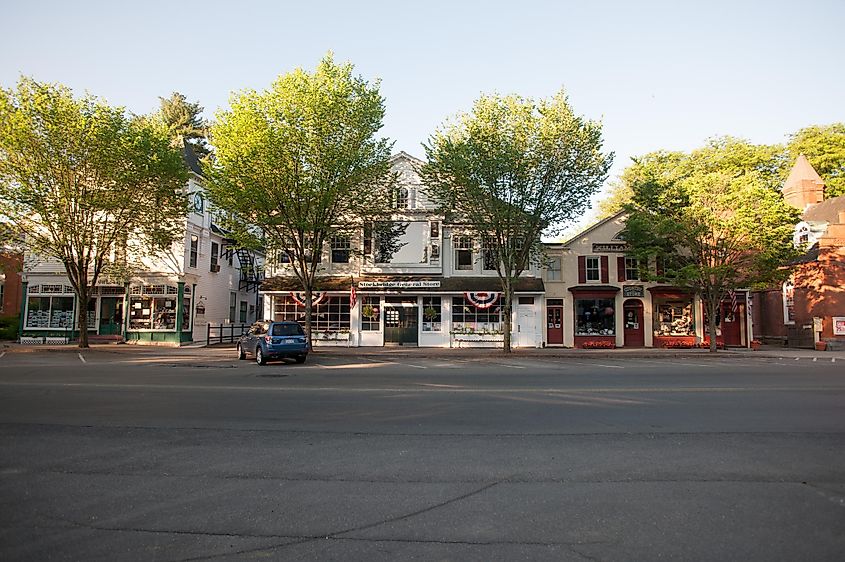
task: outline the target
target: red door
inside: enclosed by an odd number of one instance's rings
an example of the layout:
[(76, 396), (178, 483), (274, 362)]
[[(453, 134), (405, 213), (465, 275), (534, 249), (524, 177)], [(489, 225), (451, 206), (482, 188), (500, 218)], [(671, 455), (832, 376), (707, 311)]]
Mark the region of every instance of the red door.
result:
[(624, 302), (624, 347), (644, 347), (644, 339), (643, 304), (641, 300), (635, 299), (630, 299)]
[(743, 324), (741, 320), (745, 313), (745, 307), (743, 303), (738, 303), (735, 313), (730, 302), (723, 302), (721, 310), (721, 325), (722, 339), (725, 346), (743, 346), (741, 328)]
[(563, 344), (563, 326), (562, 321), (563, 311), (563, 307), (557, 306), (552, 306), (547, 308), (547, 343), (551, 345), (558, 345)]

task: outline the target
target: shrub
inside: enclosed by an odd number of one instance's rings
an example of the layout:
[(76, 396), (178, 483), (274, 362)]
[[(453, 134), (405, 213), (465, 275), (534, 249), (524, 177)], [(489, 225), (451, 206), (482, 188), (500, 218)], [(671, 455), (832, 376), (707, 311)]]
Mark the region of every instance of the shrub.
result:
[(16, 316), (6, 317), (0, 318), (0, 340), (15, 340), (18, 336), (19, 318)]

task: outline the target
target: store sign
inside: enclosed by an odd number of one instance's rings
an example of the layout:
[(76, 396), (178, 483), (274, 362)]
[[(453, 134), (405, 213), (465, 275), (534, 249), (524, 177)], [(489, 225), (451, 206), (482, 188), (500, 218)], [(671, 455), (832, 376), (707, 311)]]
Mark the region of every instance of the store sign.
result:
[(845, 335), (845, 317), (832, 317), (833, 325), (833, 331), (834, 335)]
[(627, 285), (623, 287), (623, 298), (634, 297), (644, 297), (644, 287), (641, 285)]
[(442, 282), (438, 281), (421, 281), (361, 281), (357, 284), (359, 289), (383, 288), (386, 289), (411, 288), (440, 288)]
[(592, 243), (592, 253), (625, 253), (628, 249), (627, 244), (623, 242), (624, 243)]

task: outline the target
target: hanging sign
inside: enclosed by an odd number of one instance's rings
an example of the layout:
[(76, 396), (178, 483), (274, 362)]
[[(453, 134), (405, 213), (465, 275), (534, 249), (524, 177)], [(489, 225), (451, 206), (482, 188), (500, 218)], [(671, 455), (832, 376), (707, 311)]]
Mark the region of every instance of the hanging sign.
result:
[[(327, 292), (312, 292), (312, 306), (315, 306), (324, 302), (327, 300), (328, 296)], [(305, 306), (306, 298), (306, 294), (303, 292), (295, 292), (291, 291), (290, 295), (296, 304), (300, 306)]]
[(644, 287), (641, 285), (624, 285), (623, 288), (623, 298), (634, 297), (644, 297)]
[(476, 308), (483, 309), (487, 309), (494, 305), (498, 299), (500, 294), (499, 292), (465, 292), (464, 295), (466, 300), (473, 304)]

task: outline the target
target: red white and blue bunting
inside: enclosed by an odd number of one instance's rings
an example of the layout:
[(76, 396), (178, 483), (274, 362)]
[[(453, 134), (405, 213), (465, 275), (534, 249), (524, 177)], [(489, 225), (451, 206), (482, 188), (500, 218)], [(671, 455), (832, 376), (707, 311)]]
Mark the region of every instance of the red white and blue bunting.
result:
[(465, 292), (464, 295), (466, 300), (479, 309), (487, 309), (493, 306), (498, 301), (500, 294), (499, 292)]
[[(314, 291), (316, 292), (312, 292), (312, 306), (315, 306), (321, 304), (326, 301), (328, 297), (328, 293), (324, 291), (322, 292), (318, 292)], [(305, 307), (306, 297), (306, 293), (302, 292), (295, 292), (291, 291), (290, 294), (291, 297), (297, 305)]]

